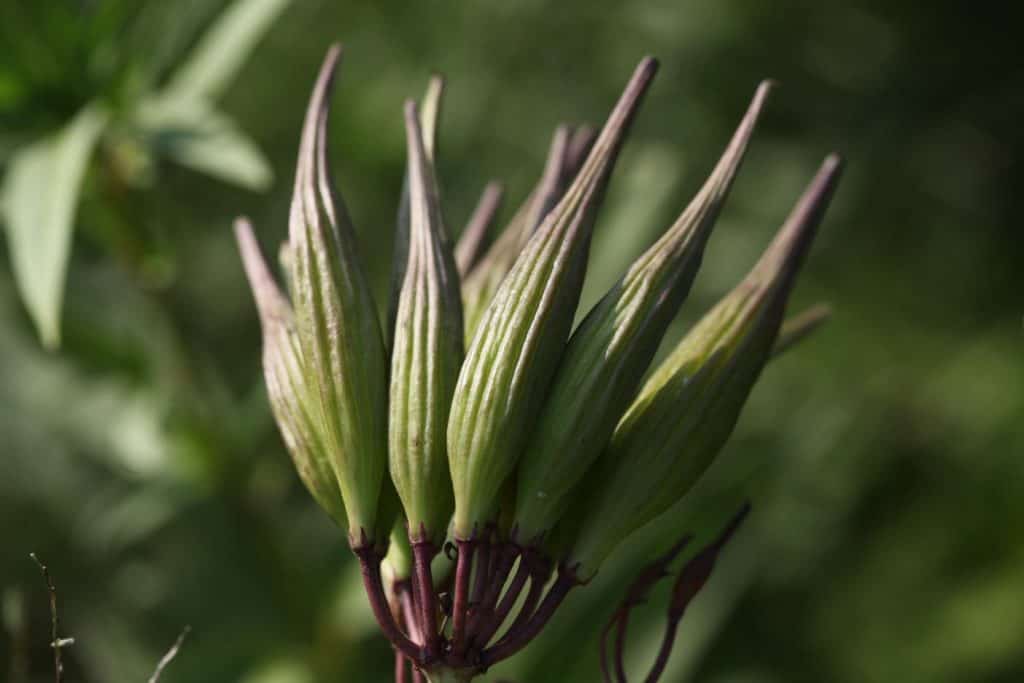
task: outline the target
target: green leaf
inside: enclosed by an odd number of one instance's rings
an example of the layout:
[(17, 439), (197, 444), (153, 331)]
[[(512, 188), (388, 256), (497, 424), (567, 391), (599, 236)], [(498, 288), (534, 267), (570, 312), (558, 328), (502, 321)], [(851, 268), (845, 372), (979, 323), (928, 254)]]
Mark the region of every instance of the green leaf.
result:
[(273, 178), (271, 167), (256, 144), (238, 128), (234, 121), (205, 100), (181, 98), (174, 94), (150, 98), (140, 103), (135, 119), (152, 146), (161, 154), (185, 166), (219, 179), (252, 190), (263, 190), (269, 186)]
[(180, 69), (173, 75), (167, 92), (186, 98), (213, 98), (220, 94), (234, 77), (257, 43), (291, 0), (236, 0), (220, 17), (203, 37)]
[(89, 159), (109, 116), (100, 106), (88, 105), (58, 134), (25, 147), (12, 157), (3, 188), (3, 213), (6, 221), (14, 274), (21, 296), (45, 346), (54, 349), (60, 343), (60, 317), (63, 299), (63, 291), (70, 249), (74, 212)]

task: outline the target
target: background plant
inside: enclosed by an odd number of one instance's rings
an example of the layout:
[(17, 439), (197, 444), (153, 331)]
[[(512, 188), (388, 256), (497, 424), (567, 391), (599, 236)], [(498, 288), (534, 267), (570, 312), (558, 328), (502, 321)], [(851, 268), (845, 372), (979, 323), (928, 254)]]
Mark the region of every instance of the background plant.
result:
[[(758, 80), (770, 73), (782, 83), (707, 254), (716, 265), (697, 283), (674, 339), (749, 266), (822, 150), (838, 144), (851, 168), (794, 302), (832, 301), (837, 315), (818, 337), (768, 370), (719, 464), (675, 525), (649, 529), (550, 625), (548, 635), (497, 676), (537, 681), (536, 662), (560, 666), (550, 680), (596, 680), (597, 632), (578, 625), (603, 623), (637, 566), (687, 527), (709, 535), (746, 492), (759, 510), (687, 617), (671, 674), (680, 680), (1011, 681), (1020, 667), (1022, 568), (1019, 539), (1024, 368), (1020, 340), (1021, 249), (1019, 245), (1020, 113), (1013, 7), (977, 11), (865, 0), (841, 7), (806, 3), (585, 3), (554, 10), (529, 3), (467, 6), (435, 16), (404, 4), (303, 2), (286, 11), (218, 102), (282, 171), (270, 194), (255, 196), (171, 165), (161, 169), (159, 186), (139, 187), (108, 202), (84, 192), (70, 264), (61, 356), (42, 354), (8, 271), (0, 276), (0, 461), (0, 578), (8, 605), (24, 604), (30, 622), (32, 670), (49, 679), (45, 598), (29, 550), (47, 559), (61, 590), (67, 631), (79, 639), (65, 656), (73, 681), (143, 680), (186, 622), (195, 630), (163, 681), (291, 681), (365, 679), (390, 655), (367, 621), (342, 541), (292, 476), (253, 369), (258, 359), (258, 328), (229, 228), (235, 210), (246, 205), (267, 241), (285, 224), (300, 112), (310, 84), (294, 75), (314, 72), (328, 42), (344, 38), (351, 58), (331, 137), (379, 302), (386, 299), (393, 205), (400, 190), (405, 152), (396, 107), (437, 69), (449, 76), (442, 168), (453, 225), (462, 224), (489, 176), (503, 179), (509, 197), (522, 197), (537, 177), (553, 124), (583, 116), (597, 122), (622, 83), (613, 66), (656, 52), (666, 65), (621, 164), (594, 250), (583, 306), (604, 290), (696, 188)], [(630, 638), (637, 663), (648, 662), (662, 629), (661, 609), (634, 612)], [(140, 238), (109, 252), (103, 235), (127, 223)], [(23, 105), (43, 133), (70, 119), (47, 116), (44, 104)], [(120, 254), (146, 254), (151, 280), (139, 280)], [(213, 17), (221, 3), (172, 3)], [(637, 188), (660, 200), (635, 204), (621, 200)], [(0, 638), (0, 662), (10, 662), (11, 638)], [(71, 41), (72, 29), (55, 29), (54, 46)], [(169, 32), (185, 19), (176, 14), (158, 25)], [(59, 5), (16, 0), (3, 8)], [(650, 601), (664, 605), (667, 584)]]
[[(90, 189), (102, 200), (115, 203), (124, 186), (153, 185), (155, 161), (167, 158), (209, 175), (251, 189), (265, 189), (271, 181), (271, 171), (256, 145), (214, 104), (260, 37), (290, 0), (239, 0), (216, 15), (200, 3), (180, 8), (155, 2), (141, 3), (116, 0), (104, 3), (70, 3), (6, 4), (2, 16), (4, 70), (0, 74), (4, 89), (4, 140), (0, 152), (7, 168), (0, 194), (15, 282), (45, 346), (59, 345), (64, 282), (79, 198), (91, 167), (98, 167), (100, 177)], [(124, 241), (141, 241), (137, 230), (127, 224), (125, 234), (106, 235), (112, 247), (124, 249)]]

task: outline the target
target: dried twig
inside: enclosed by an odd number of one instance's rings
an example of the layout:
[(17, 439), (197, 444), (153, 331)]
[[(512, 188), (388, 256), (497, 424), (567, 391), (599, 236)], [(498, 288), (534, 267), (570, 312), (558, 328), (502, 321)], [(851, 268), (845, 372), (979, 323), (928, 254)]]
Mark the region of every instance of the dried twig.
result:
[(159, 661), (152, 675), (148, 680), (148, 683), (158, 683), (161, 674), (168, 665), (177, 655), (185, 639), (191, 630), (190, 626), (186, 625), (181, 632), (172, 646)]
[(63, 671), (61, 652), (63, 648), (74, 644), (74, 638), (59, 638), (59, 619), (56, 589), (47, 566), (41, 562), (35, 553), (29, 553), (30, 558), (38, 565), (48, 588), (51, 617), (51, 647), (54, 651), (55, 683), (60, 683)]

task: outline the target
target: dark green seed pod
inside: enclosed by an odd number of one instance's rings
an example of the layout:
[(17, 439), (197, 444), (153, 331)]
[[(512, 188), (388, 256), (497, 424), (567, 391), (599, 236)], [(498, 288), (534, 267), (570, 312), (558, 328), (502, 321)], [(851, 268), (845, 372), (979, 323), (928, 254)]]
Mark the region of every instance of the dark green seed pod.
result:
[(633, 264), (619, 282), (595, 306), (572, 335), (535, 429), (519, 463), (516, 520), (519, 541), (530, 543), (552, 527), (564, 509), (570, 493), (607, 444), (617, 422), (633, 398), (663, 336), (685, 298), (700, 265), (704, 248), (741, 162), (770, 86), (763, 82), (723, 156), (698, 194), (668, 231)]
[(696, 325), (651, 377), (624, 416), (581, 493), (574, 500), (581, 523), (569, 555), (571, 563), (578, 563), (583, 576), (594, 573), (608, 553), (633, 531), (671, 507), (694, 485), (727, 440), (758, 376), (772, 354), (793, 282), (838, 181), (841, 163), (835, 156), (828, 158), (778, 234), (749, 275)]

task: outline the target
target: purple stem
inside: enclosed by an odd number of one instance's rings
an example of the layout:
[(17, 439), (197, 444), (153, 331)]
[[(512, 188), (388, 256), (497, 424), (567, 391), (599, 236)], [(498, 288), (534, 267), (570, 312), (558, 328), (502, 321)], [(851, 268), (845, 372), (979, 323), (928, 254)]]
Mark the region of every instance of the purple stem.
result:
[(415, 662), (423, 661), (426, 654), (399, 629), (389, 605), (384, 589), (380, 571), (381, 557), (370, 544), (353, 549), (359, 560), (365, 591), (372, 610), (383, 633), (398, 650)]
[(463, 655), (466, 648), (465, 629), (469, 583), (473, 565), (473, 557), (477, 544), (475, 540), (455, 540), (458, 551), (454, 590), (454, 597), (452, 613), (452, 654), (457, 658)]
[(484, 640), (480, 637), (490, 628), (490, 624), (495, 615), (495, 606), (518, 556), (519, 550), (517, 546), (511, 543), (504, 543), (499, 547), (493, 562), (493, 570), (490, 575), (481, 603), (470, 620), (467, 631), (469, 640), (481, 646), (486, 646), (486, 641), (493, 633), (492, 629)]
[[(657, 683), (664, 671), (672, 651), (679, 622), (677, 619), (670, 619), (667, 625), (664, 637), (656, 659), (649, 673), (645, 680), (645, 683)], [(626, 681), (623, 675), (622, 683)]]
[(571, 589), (580, 583), (572, 570), (561, 568), (557, 579), (533, 615), (520, 631), (515, 633), (511, 631), (494, 646), (481, 652), (481, 666), (488, 667), (515, 654), (532, 641), (546, 625)]
[(419, 610), (418, 615), (419, 629), (422, 635), (428, 658), (433, 661), (440, 657), (441, 650), (440, 635), (438, 631), (436, 595), (434, 589), (431, 568), (431, 561), (437, 553), (437, 547), (428, 541), (411, 543), (414, 559), (413, 571)]
[(482, 625), (476, 638), (476, 643), (484, 649), (504, 622), (514, 606), (528, 577), (528, 572), (525, 567), (525, 563), (521, 561), (519, 566), (508, 588), (497, 607)]

